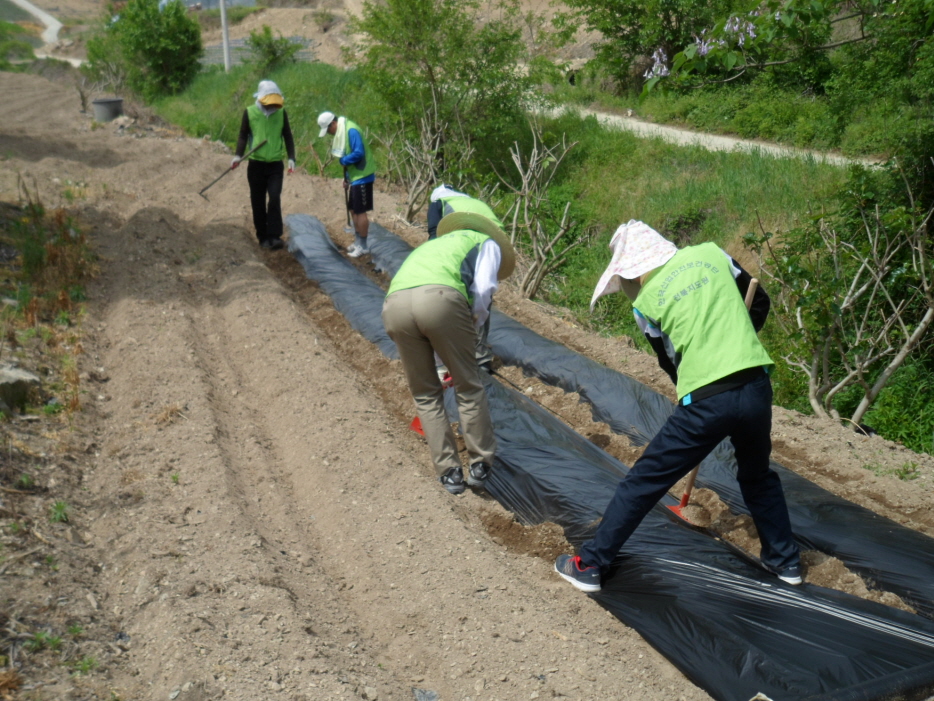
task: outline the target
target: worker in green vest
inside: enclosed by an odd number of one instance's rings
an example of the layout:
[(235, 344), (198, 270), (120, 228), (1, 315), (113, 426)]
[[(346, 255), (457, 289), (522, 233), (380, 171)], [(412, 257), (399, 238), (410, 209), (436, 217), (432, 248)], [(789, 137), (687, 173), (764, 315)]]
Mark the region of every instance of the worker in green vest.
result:
[[(454, 189), (443, 183), (432, 191), (427, 215), (428, 231), (428, 241), (436, 238), (437, 227), (442, 218), (454, 212), (473, 212), (486, 217), (502, 229), (502, 223), (490, 207), (482, 201)], [(493, 353), (488, 341), (490, 326), (490, 316), (488, 316), (486, 322), (478, 331), (476, 353), (476, 358), (479, 365), (488, 372), (492, 372)], [(446, 369), (441, 365), (438, 370), (440, 375), (444, 376)]]
[(727, 436), (734, 447), (740, 489), (761, 541), (761, 563), (781, 580), (790, 585), (802, 584), (801, 565), (779, 476), (770, 466), (772, 389), (768, 372), (775, 366), (756, 336), (769, 312), (770, 302), (765, 290), (759, 286), (748, 310), (743, 300), (753, 278), (713, 242), (679, 249), (641, 221), (633, 220), (619, 228), (609, 243), (613, 256), (592, 297), (591, 310), (601, 296), (621, 290), (631, 299), (636, 320), (658, 356), (660, 365), (676, 384), (679, 404), (616, 489), (593, 538), (582, 545), (577, 556), (560, 555), (554, 566), (559, 575), (582, 591), (595, 592), (601, 589), (601, 579), (632, 533), (663, 495), (705, 458)]
[(320, 128), (319, 139), (330, 133), (333, 137), (331, 152), (344, 168), (344, 190), (349, 191), (347, 205), (351, 212), (355, 231), (355, 241), (348, 249), (348, 256), (355, 258), (369, 254), (368, 235), (368, 212), (373, 210), (373, 184), (375, 180), (376, 163), (362, 132), (358, 125), (345, 117), (337, 117), (333, 112), (322, 112), (317, 119)]
[(469, 456), (467, 484), (480, 489), (490, 476), (496, 444), (481, 373), (474, 356), (477, 329), (486, 321), (498, 283), (510, 275), (515, 268), (515, 252), (503, 230), (491, 220), (476, 213), (461, 212), (448, 215), (438, 225), (437, 238), (422, 244), (409, 255), (393, 278), (384, 303), (382, 318), (387, 332), (396, 344), (407, 380), (440, 482), (449, 493), (459, 494), (465, 491), (464, 475), (454, 434), (444, 408), (442, 383), (436, 371), (436, 354), (449, 370), (457, 398), (460, 426)]
[(295, 167), (295, 148), (287, 113), (283, 107), (284, 99), (278, 87), (273, 81), (264, 80), (259, 82), (255, 103), (244, 111), (235, 154), (231, 163), (231, 169), (237, 168), (249, 144), (267, 143), (250, 155), (247, 171), (254, 227), (260, 244), (263, 248), (277, 250), (283, 247), (282, 235), (283, 231), (281, 203), (284, 170), (282, 159), (288, 156), (288, 174), (293, 174)]
[(443, 183), (432, 191), (430, 198), (430, 202), (427, 212), (428, 240), (435, 239), (438, 224), (443, 217), (454, 212), (474, 212), (485, 216), (502, 228), (502, 223), (490, 207), (482, 201), (454, 189), (450, 186)]

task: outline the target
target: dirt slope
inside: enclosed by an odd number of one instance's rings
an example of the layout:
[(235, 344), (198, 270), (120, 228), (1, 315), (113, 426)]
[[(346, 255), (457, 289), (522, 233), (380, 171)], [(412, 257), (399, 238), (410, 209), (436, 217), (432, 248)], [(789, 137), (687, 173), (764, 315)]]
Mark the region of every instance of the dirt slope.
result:
[[(555, 577), (549, 560), (562, 544), (553, 529), (523, 530), (492, 502), (474, 494), (454, 499), (434, 482), (425, 446), (404, 427), (413, 410), (397, 364), (385, 360), (353, 331), (286, 253), (261, 253), (249, 232), (247, 185), (242, 169), (219, 183), (205, 201), (195, 193), (230, 164), (226, 148), (159, 129), (91, 128), (75, 93), (36, 77), (0, 73), (0, 90), (12, 98), (0, 106), (0, 199), (16, 201), (17, 173), (36, 186), (48, 204), (74, 203), (101, 256), (101, 275), (90, 291), (82, 368), (93, 376), (71, 442), (88, 447), (75, 467), (74, 524), (82, 557), (65, 557), (56, 586), (71, 587), (69, 617), (116, 637), (119, 645), (101, 643), (102, 669), (81, 684), (53, 666), (40, 681), (39, 698), (119, 698), (240, 699), (411, 699), (413, 687), (439, 692), (442, 699), (628, 698), (652, 701), (708, 699), (635, 634)], [(777, 412), (775, 435), (778, 458), (825, 487), (933, 535), (932, 459), (787, 412)], [(501, 308), (544, 334), (668, 392), (654, 361), (615, 339), (599, 338), (563, 319), (559, 311), (517, 298), (507, 289), (497, 298)], [(314, 212), (343, 244), (343, 203), (339, 183), (299, 174), (286, 179), (285, 212)], [(511, 372), (510, 377), (600, 445), (625, 458), (637, 453), (569, 396)], [(392, 196), (377, 187), (375, 220), (416, 242), (425, 234), (399, 225)], [(21, 598), (41, 602), (46, 594), (15, 568), (6, 574)], [(916, 462), (923, 476), (908, 484), (882, 472)]]

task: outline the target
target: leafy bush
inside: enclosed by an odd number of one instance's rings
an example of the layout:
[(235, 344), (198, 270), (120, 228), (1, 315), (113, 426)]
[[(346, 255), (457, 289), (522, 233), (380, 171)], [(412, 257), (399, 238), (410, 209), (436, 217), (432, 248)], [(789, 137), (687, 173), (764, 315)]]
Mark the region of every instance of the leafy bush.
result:
[(919, 359), (913, 359), (906, 363), (882, 392), (873, 407), (865, 416), (865, 422), (884, 437), (898, 442), (915, 451), (934, 454), (934, 405), (930, 401), (934, 388), (934, 372), (928, 364)]
[(418, 138), (429, 129), (435, 130), (439, 145), (463, 152), (475, 148), (474, 162), (481, 170), (488, 170), (488, 161), (511, 167), (506, 149), (527, 131), (524, 113), (525, 100), (530, 97), (531, 81), (518, 67), (524, 50), (516, 2), (504, 3), (498, 18), (482, 18), (479, 0), (388, 0), (382, 3), (365, 3), (362, 15), (350, 27), (364, 36), (360, 61), (365, 79), (400, 122), (406, 139)]
[(641, 2), (621, 2), (617, 0), (567, 0), (567, 4), (574, 12), (561, 18), (569, 34), (576, 30), (578, 22), (582, 22), (587, 28), (600, 33), (602, 40), (597, 46), (598, 61), (625, 86), (641, 85), (643, 71), (652, 63), (645, 60), (658, 49), (667, 57), (671, 57), (704, 28), (738, 4), (733, 0), (645, 0)]
[(0, 70), (9, 70), (12, 65), (9, 61), (23, 59), (34, 58), (32, 46), (21, 38), (25, 35), (23, 29), (19, 26), (10, 22), (0, 21)]
[(264, 74), (279, 67), (296, 61), (296, 54), (301, 50), (302, 46), (281, 35), (274, 37), (271, 29), (268, 25), (264, 25), (260, 31), (251, 31), (247, 43), (252, 55), (251, 60), (258, 68), (260, 73)]
[(113, 16), (99, 33), (88, 42), (88, 64), (85, 72), (93, 79), (109, 83), (118, 89), (124, 79), (128, 87), (149, 100), (161, 95), (177, 93), (189, 85), (199, 69), (198, 61), (203, 53), (199, 23), (187, 15), (186, 7), (178, 0), (174, 0), (160, 9), (158, 0), (129, 0), (119, 15)]

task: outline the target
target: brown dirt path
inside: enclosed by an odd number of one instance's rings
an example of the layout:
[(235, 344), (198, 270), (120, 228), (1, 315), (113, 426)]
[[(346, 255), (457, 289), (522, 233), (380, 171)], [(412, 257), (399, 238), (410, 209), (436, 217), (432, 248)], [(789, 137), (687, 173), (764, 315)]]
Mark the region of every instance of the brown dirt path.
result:
[[(654, 700), (707, 698), (638, 636), (554, 576), (549, 558), (561, 545), (553, 530), (517, 528), (498, 506), (475, 494), (453, 499), (434, 482), (423, 443), (404, 427), (413, 410), (397, 365), (384, 359), (352, 330), (286, 253), (261, 253), (249, 232), (247, 187), (242, 169), (230, 175), (202, 199), (195, 193), (230, 164), (225, 147), (159, 129), (95, 128), (79, 110), (78, 94), (33, 76), (0, 73), (0, 91), (16, 98), (0, 106), (0, 199), (14, 201), (19, 174), (50, 204), (74, 204), (101, 254), (101, 276), (90, 290), (82, 368), (110, 379), (87, 387), (86, 408), (73, 430), (91, 445), (75, 495), (75, 527), (100, 571), (84, 575), (72, 617), (130, 636), (123, 647), (103, 646), (99, 684), (128, 698), (237, 699), (411, 698), (411, 686), (439, 691), (444, 699), (630, 698)], [(932, 459), (789, 412), (776, 411), (775, 435), (778, 458), (831, 490), (927, 533), (934, 532)], [(617, 339), (601, 339), (556, 309), (518, 298), (507, 288), (498, 297), (499, 306), (541, 333), (668, 392), (655, 361)], [(285, 212), (315, 212), (345, 244), (340, 183), (297, 174), (285, 182)], [(511, 372), (510, 378), (599, 444), (628, 460), (637, 452), (590, 418), (576, 398)], [(397, 226), (394, 199), (378, 187), (375, 220), (417, 243), (425, 234)], [(85, 698), (65, 674), (50, 670), (44, 698)], [(916, 461), (922, 477), (905, 483), (887, 472)], [(20, 596), (41, 596), (22, 578)]]

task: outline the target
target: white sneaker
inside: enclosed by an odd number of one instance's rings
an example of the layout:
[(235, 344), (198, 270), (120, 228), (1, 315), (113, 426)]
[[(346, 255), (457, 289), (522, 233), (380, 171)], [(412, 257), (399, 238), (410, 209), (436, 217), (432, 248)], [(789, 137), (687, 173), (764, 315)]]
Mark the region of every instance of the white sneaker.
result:
[(358, 249), (357, 245), (354, 241), (346, 250), (348, 256), (353, 257), (357, 257), (356, 252)]
[(355, 243), (351, 250), (348, 250), (348, 256), (352, 258), (358, 258), (362, 256), (370, 253), (369, 249), (358, 246)]

